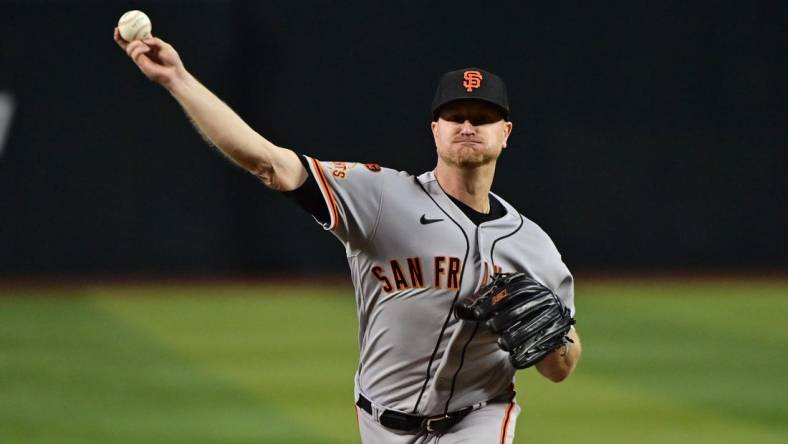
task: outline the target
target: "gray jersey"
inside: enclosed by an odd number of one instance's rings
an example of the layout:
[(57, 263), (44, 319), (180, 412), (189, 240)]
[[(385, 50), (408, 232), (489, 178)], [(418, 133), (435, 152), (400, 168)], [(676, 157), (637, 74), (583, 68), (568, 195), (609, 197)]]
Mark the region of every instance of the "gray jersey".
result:
[(515, 370), (509, 363), (507, 353), (499, 349), (494, 334), (475, 324), (457, 320), (452, 313), (452, 306), (459, 297), (471, 295), (484, 285), (493, 272), (524, 272), (553, 290), (574, 313), (573, 279), (552, 241), (539, 226), (523, 216), (504, 200), (496, 196), (506, 210), (505, 216), (476, 226), (441, 189), (432, 171), (416, 176), (370, 164), (308, 160), (311, 175), (317, 181), (331, 219), (323, 225), (344, 244), (355, 290), (359, 324), (360, 361), (356, 379), (356, 390), (381, 407), (424, 415), (433, 415), (455, 410), (511, 392)]

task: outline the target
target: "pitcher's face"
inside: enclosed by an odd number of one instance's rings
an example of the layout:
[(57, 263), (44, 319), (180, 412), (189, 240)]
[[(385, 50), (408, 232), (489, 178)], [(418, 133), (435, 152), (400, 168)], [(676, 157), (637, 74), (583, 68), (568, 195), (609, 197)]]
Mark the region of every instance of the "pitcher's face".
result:
[(511, 122), (505, 121), (503, 114), (496, 106), (486, 102), (475, 100), (466, 100), (447, 104), (440, 112), (437, 120), (431, 124), (438, 155), (445, 163), (456, 166), (470, 167), (482, 165), (496, 160), (505, 146), (512, 127)]

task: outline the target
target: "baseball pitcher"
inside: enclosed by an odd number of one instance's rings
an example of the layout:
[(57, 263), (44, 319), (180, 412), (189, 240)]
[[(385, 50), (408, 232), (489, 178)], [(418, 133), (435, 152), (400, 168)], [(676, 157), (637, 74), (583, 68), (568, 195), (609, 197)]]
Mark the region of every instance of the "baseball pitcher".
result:
[(432, 104), (432, 132), (438, 157), (434, 170), (415, 175), (365, 163), (322, 161), (273, 144), (256, 132), (187, 71), (173, 47), (155, 36), (130, 43), (123, 40), (115, 29), (115, 40), (147, 77), (165, 87), (181, 105), (200, 133), (236, 164), (258, 177), (267, 187), (284, 193), (309, 213), (344, 245), (355, 291), (359, 323), (360, 362), (355, 379), (355, 397), (361, 440), (365, 443), (512, 443), (519, 409), (513, 388), (515, 370), (532, 367), (552, 381), (561, 382), (573, 372), (582, 351), (575, 324), (573, 278), (548, 234), (491, 190), (497, 159), (506, 147), (512, 128), (505, 84), (498, 76), (476, 67), (449, 72), (441, 78)]

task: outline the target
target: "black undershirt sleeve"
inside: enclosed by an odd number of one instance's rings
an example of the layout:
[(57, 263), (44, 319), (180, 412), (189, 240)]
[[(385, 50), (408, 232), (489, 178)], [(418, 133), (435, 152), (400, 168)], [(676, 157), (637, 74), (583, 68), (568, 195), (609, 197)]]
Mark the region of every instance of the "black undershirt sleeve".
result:
[(308, 176), (305, 182), (298, 188), (294, 190), (282, 192), (283, 195), (294, 202), (322, 223), (328, 223), (330, 218), (326, 204), (316, 180), (313, 176), (306, 157), (299, 154), (299, 158), (307, 172)]

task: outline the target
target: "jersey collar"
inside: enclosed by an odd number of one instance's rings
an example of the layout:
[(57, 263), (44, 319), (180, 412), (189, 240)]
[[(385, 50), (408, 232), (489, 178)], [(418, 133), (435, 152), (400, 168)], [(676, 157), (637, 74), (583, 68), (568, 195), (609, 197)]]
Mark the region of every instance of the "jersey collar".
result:
[[(465, 226), (472, 227), (477, 227), (452, 201), (442, 188), (438, 182), (433, 171), (429, 171), (420, 175), (416, 178), (430, 194), (439, 206), (457, 221), (462, 221)], [(507, 212), (503, 217), (483, 223), (479, 226), (492, 227), (501, 224), (508, 226), (515, 222), (519, 223), (521, 217), (518, 211), (510, 204), (505, 200), (496, 194), (491, 192), (491, 194), (501, 202)]]

